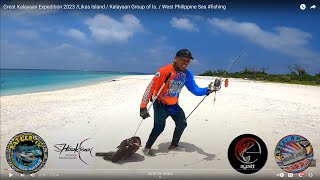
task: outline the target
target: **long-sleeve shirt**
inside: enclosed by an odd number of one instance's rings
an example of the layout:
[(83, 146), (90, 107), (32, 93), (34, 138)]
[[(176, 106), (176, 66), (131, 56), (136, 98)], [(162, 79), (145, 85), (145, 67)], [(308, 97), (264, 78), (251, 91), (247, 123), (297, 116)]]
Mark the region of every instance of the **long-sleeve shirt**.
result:
[(179, 95), (184, 85), (185, 85), (190, 92), (197, 96), (203, 96), (207, 94), (208, 88), (199, 88), (195, 82), (193, 74), (188, 70), (183, 71), (185, 72), (180, 72), (176, 70), (173, 64), (169, 64), (160, 68), (149, 84), (143, 96), (141, 103), (140, 108), (146, 107), (152, 95), (155, 97), (165, 80), (169, 73), (171, 73), (170, 77), (157, 98), (161, 102), (168, 105), (175, 105), (178, 101)]

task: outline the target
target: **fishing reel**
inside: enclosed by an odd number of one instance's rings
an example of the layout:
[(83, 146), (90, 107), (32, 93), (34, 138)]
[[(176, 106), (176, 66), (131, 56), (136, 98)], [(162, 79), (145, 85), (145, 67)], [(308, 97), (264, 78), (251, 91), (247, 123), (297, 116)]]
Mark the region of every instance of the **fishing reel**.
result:
[(219, 91), (221, 88), (221, 82), (224, 82), (224, 86), (227, 87), (228, 87), (229, 82), (228, 79), (222, 80), (220, 79), (222, 78), (216, 78), (213, 83), (212, 82), (209, 86), (209, 88), (214, 90), (215, 91)]

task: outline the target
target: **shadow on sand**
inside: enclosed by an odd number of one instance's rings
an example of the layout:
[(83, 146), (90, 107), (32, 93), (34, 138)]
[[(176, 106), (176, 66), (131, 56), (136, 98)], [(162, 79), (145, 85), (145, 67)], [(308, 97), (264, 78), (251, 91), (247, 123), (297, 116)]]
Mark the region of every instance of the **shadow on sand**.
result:
[[(200, 160), (193, 162), (185, 164), (183, 165), (186, 166), (202, 162), (203, 161), (208, 161), (219, 160), (221, 159), (216, 159), (216, 154), (211, 154), (206, 152), (199, 147), (193, 144), (188, 143), (184, 142), (181, 142), (178, 144), (185, 148), (187, 153), (196, 152), (199, 154), (206, 156)], [(162, 143), (158, 145), (158, 149), (153, 149), (156, 155), (156, 156), (161, 155), (174, 155), (180, 153), (176, 151), (169, 151), (168, 148), (170, 146), (170, 142), (165, 142), (167, 143)], [(133, 155), (128, 158), (124, 160), (122, 160), (114, 164), (116, 164), (121, 165), (127, 163), (136, 162), (140, 162), (145, 160), (145, 157), (137, 153), (134, 153)], [(97, 151), (96, 156), (101, 157), (105, 160), (110, 162), (111, 163), (113, 162), (109, 161), (107, 157), (112, 155), (115, 152), (98, 152)]]
[[(140, 162), (144, 160), (145, 158), (145, 157), (137, 153), (134, 153), (134, 154), (127, 158), (123, 160), (118, 161), (120, 162), (113, 163), (116, 164), (121, 165), (127, 163), (136, 162)], [(107, 157), (112, 156), (112, 154), (115, 152), (98, 152), (97, 151), (96, 156), (101, 157), (106, 161), (108, 161), (111, 163), (113, 162), (109, 161)]]
[[(199, 163), (203, 161), (208, 161), (219, 160), (221, 159), (216, 159), (216, 154), (211, 154), (204, 151), (204, 150), (197, 146), (196, 145), (185, 142), (180, 142), (179, 145), (185, 148), (186, 152), (190, 153), (192, 152), (196, 152), (199, 154), (206, 156), (202, 159), (198, 161), (186, 164), (183, 166), (187, 166), (193, 164)], [(179, 153), (174, 151), (169, 151), (168, 148), (169, 147), (171, 143), (169, 142), (165, 142), (167, 143), (162, 143), (158, 145), (158, 150), (155, 150), (156, 155), (176, 154)]]

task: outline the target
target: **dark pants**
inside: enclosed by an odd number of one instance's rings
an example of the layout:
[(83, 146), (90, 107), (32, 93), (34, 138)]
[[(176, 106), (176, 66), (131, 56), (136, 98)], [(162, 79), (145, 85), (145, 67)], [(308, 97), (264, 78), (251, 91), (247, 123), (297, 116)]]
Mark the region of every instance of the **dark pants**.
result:
[(177, 146), (180, 140), (182, 134), (187, 125), (187, 124), (184, 112), (182, 108), (178, 105), (177, 106), (177, 111), (174, 115), (168, 110), (166, 105), (163, 104), (158, 101), (154, 101), (156, 102), (153, 104), (154, 114), (154, 125), (148, 140), (145, 147), (147, 148), (151, 148), (151, 147), (154, 143), (158, 137), (163, 131), (165, 127), (166, 121), (166, 120), (170, 115), (174, 121), (176, 126), (175, 129), (172, 140), (171, 145), (176, 146)]

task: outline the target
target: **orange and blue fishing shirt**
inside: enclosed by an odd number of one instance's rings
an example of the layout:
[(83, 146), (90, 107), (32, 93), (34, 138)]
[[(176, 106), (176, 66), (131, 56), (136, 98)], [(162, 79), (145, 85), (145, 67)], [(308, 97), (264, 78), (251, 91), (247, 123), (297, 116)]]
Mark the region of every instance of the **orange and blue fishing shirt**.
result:
[(169, 73), (171, 73), (170, 77), (158, 96), (157, 100), (167, 105), (173, 105), (178, 103), (179, 94), (180, 94), (183, 87), (186, 86), (188, 90), (197, 96), (203, 96), (207, 94), (208, 88), (199, 88), (195, 82), (193, 74), (188, 70), (183, 71), (185, 72), (178, 71), (176, 67), (172, 64), (169, 64), (160, 68), (149, 84), (143, 96), (140, 106), (140, 108), (145, 108), (150, 100), (151, 96), (155, 97), (165, 80)]

